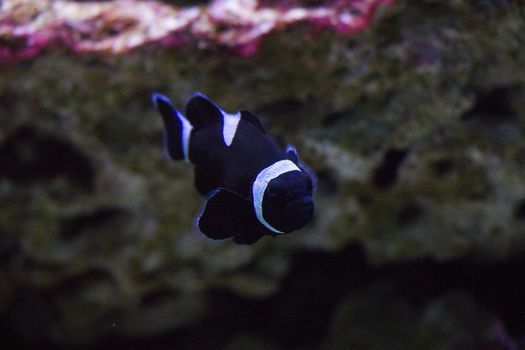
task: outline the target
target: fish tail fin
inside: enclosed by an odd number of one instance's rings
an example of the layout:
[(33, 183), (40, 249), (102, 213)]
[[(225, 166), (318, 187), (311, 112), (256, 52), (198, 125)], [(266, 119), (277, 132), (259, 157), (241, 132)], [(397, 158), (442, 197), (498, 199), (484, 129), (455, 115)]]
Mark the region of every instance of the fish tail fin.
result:
[(189, 156), (190, 140), (193, 127), (191, 123), (178, 111), (173, 107), (169, 99), (165, 96), (155, 92), (151, 94), (151, 100), (154, 106), (159, 112), (162, 118), (164, 126), (164, 149), (171, 159), (176, 160), (181, 160), (190, 161)]

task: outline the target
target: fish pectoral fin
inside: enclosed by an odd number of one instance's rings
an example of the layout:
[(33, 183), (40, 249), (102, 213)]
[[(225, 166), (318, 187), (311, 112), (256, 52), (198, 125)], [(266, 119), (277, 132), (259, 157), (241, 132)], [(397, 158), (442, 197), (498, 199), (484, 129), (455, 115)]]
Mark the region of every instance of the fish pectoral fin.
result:
[(240, 195), (228, 189), (221, 188), (215, 190), (210, 193), (208, 198), (205, 203), (204, 209), (198, 220), (198, 227), (201, 232), (208, 237), (214, 239), (224, 239), (239, 235), (244, 228), (249, 208), (248, 201)]
[(213, 102), (204, 95), (198, 92), (192, 96), (186, 107), (186, 115), (188, 119), (193, 126), (197, 130), (202, 129), (210, 125), (217, 124), (221, 124), (223, 120), (223, 111)]
[(242, 233), (234, 237), (233, 240), (236, 244), (250, 245), (253, 244), (259, 240), (264, 236), (260, 233), (255, 230), (245, 229)]
[(266, 132), (264, 128), (259, 120), (256, 115), (252, 112), (244, 110), (242, 110), (241, 112), (240, 110), (241, 118), (241, 119), (251, 124), (265, 134)]

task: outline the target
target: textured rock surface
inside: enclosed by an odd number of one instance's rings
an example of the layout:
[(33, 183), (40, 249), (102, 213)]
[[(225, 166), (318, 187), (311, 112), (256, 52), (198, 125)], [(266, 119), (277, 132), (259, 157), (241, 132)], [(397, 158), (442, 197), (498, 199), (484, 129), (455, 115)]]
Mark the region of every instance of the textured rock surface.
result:
[[(80, 55), (49, 46), (35, 58), (4, 67), (0, 78), (0, 225), (0, 326), (16, 341), (82, 344), (140, 339), (149, 345), (174, 344), (237, 348), (256, 342), (263, 348), (328, 347), (362, 344), (365, 349), (385, 348), (390, 339), (379, 339), (387, 322), (403, 318), (395, 345), (417, 338), (430, 349), (481, 348), (501, 335), (503, 349), (512, 349), (525, 330), (516, 315), (525, 313), (518, 298), (512, 306), (489, 303), (505, 293), (524, 291), (522, 274), (515, 274), (511, 284), (501, 284), (499, 273), (491, 273), (489, 282), (467, 287), (456, 278), (419, 301), (402, 288), (392, 295), (386, 292), (390, 283), (413, 286), (410, 293), (418, 295), (428, 270), (421, 269), (410, 279), (390, 274), (389, 265), (409, 261), (403, 268), (409, 270), (427, 258), (446, 263), (462, 258), (466, 277), (473, 267), (482, 282), (484, 271), (476, 263), (493, 264), (525, 254), (525, 9), (520, 2), (470, 1), (400, 1), (377, 12), (367, 29), (347, 37), (328, 30), (306, 37), (313, 27), (292, 26), (264, 37), (258, 52), (247, 58), (216, 47), (146, 45), (117, 56), (94, 51)], [(293, 143), (319, 176), (315, 220), (306, 230), (278, 239), (266, 239), (248, 248), (210, 241), (192, 230), (192, 220), (201, 203), (192, 185), (191, 169), (165, 161), (160, 150), (160, 121), (151, 108), (148, 95), (153, 89), (169, 95), (179, 107), (194, 90), (201, 90), (228, 110), (253, 109), (280, 140)], [(344, 248), (357, 242), (367, 256), (356, 263)], [(118, 6), (124, 2), (67, 1), (72, 5)], [(473, 302), (478, 289), (495, 293)], [(378, 300), (389, 305), (391, 309), (377, 310), (373, 304)], [(311, 252), (324, 251), (322, 258), (311, 260)], [(501, 265), (502, 273), (522, 265)], [(154, 5), (171, 11), (168, 1)], [(319, 310), (310, 305), (315, 299), (323, 308)], [(472, 320), (458, 315), (480, 315)]]

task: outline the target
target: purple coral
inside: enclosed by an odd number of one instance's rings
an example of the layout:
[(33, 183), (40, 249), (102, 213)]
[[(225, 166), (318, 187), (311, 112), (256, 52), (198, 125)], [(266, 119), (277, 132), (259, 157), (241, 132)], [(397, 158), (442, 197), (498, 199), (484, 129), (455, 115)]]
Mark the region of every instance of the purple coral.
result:
[(118, 54), (148, 43), (156, 42), (164, 46), (179, 45), (189, 41), (196, 41), (199, 47), (216, 45), (234, 49), (243, 56), (256, 53), (260, 39), (266, 34), (299, 23), (307, 23), (312, 28), (328, 28), (342, 34), (347, 34), (365, 27), (377, 6), (391, 4), (394, 0), (336, 0), (326, 1), (304, 0), (215, 0), (204, 6), (175, 7), (157, 1), (137, 0), (118, 0), (102, 2), (78, 2), (63, 0), (4, 0), (0, 14), (0, 64), (34, 56), (46, 48), (56, 46), (65, 46), (75, 52), (98, 52)]

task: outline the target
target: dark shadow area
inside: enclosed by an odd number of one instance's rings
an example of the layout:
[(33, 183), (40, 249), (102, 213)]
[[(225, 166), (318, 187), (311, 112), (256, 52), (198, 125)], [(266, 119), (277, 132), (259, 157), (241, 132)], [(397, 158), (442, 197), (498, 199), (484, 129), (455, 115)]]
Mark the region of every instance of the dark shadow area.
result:
[[(421, 259), (378, 267), (372, 266), (366, 262), (365, 254), (359, 245), (353, 245), (338, 253), (329, 253), (317, 251), (300, 252), (294, 256), (291, 270), (283, 282), (279, 293), (267, 299), (254, 299), (246, 298), (224, 290), (214, 290), (211, 295), (212, 302), (206, 319), (188, 328), (176, 330), (150, 339), (129, 339), (113, 336), (96, 345), (97, 349), (113, 349), (117, 348), (136, 349), (220, 349), (229, 343), (236, 333), (249, 332), (274, 341), (288, 349), (310, 349), (319, 347), (329, 331), (336, 307), (349, 296), (381, 280), (391, 281), (399, 295), (415, 306), (422, 306), (450, 291), (460, 290), (472, 296), (474, 300), (500, 320), (512, 336), (519, 338), (525, 334), (525, 304), (522, 299), (525, 294), (525, 256), (518, 256), (502, 262), (478, 263), (465, 259), (442, 263), (429, 259)], [(21, 348), (20, 341), (4, 319), (1, 325), (1, 336)], [(25, 298), (24, 302), (37, 313), (34, 318), (35, 329), (45, 329), (46, 323), (38, 319), (38, 308), (32, 308)], [(78, 350), (89, 349), (91, 346), (72, 348)], [(49, 345), (43, 348), (66, 349)]]
[(384, 189), (391, 187), (397, 180), (398, 170), (408, 153), (408, 150), (404, 149), (389, 149), (385, 154), (382, 162), (375, 170), (373, 176), (373, 182), (375, 186), (379, 188)]
[(431, 164), (433, 173), (439, 178), (444, 178), (455, 170), (456, 166), (453, 160), (451, 159), (444, 158), (436, 161)]
[(512, 86), (510, 87), (500, 87), (484, 92), (480, 92), (477, 97), (475, 103), (471, 109), (463, 114), (462, 119), (466, 121), (475, 120), (489, 125), (493, 125), (504, 122), (508, 122), (516, 120), (516, 114), (512, 107), (512, 94), (515, 93), (516, 86)]
[(95, 171), (91, 160), (67, 140), (52, 136), (30, 126), (23, 126), (16, 130), (0, 147), (0, 175), (18, 183), (25, 184), (35, 182), (47, 182), (59, 177), (65, 178), (70, 185), (81, 191), (92, 191), (94, 187)]
[(346, 110), (344, 111), (340, 111), (328, 113), (329, 114), (325, 115), (321, 121), (321, 125), (324, 127), (335, 127), (339, 124), (344, 121), (348, 121), (354, 117), (354, 113), (350, 110)]
[(522, 199), (515, 204), (514, 213), (513, 215), (515, 220), (524, 221), (525, 219), (525, 199)]
[(408, 226), (417, 222), (421, 218), (424, 213), (424, 207), (415, 200), (409, 200), (404, 203), (398, 211), (397, 216), (398, 222), (400, 226)]
[(121, 208), (115, 207), (101, 207), (91, 212), (69, 218), (62, 221), (61, 236), (64, 240), (72, 239), (84, 232), (88, 232), (91, 234), (96, 231), (97, 228), (102, 228), (110, 223), (120, 219), (125, 219), (126, 212)]

